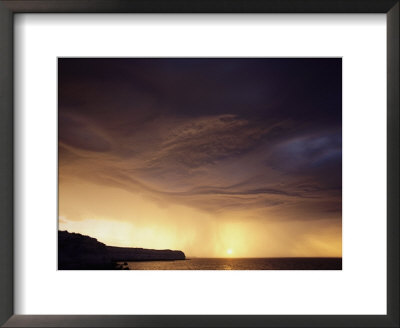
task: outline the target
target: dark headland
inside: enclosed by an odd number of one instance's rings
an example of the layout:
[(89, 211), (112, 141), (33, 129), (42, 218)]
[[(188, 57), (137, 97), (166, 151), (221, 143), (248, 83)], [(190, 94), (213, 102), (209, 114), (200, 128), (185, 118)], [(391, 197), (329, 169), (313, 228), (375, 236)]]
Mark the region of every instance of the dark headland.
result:
[(76, 233), (70, 233), (67, 231), (58, 231), (58, 270), (92, 270), (119, 269), (117, 262), (132, 261), (150, 261), (183, 260), (187, 259), (182, 251), (174, 250), (158, 250), (138, 248), (131, 248), (108, 246), (94, 238)]

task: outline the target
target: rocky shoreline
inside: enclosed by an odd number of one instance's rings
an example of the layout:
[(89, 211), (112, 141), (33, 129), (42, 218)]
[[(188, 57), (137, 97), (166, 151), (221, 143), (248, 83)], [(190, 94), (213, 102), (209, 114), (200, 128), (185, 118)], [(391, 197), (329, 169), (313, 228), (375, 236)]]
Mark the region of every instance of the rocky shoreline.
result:
[(110, 270), (127, 269), (127, 266), (122, 266), (116, 262), (145, 261), (163, 261), (186, 260), (185, 254), (181, 251), (173, 250), (158, 250), (138, 248), (131, 248), (108, 246), (94, 238), (76, 233), (70, 233), (67, 231), (58, 231), (58, 270)]

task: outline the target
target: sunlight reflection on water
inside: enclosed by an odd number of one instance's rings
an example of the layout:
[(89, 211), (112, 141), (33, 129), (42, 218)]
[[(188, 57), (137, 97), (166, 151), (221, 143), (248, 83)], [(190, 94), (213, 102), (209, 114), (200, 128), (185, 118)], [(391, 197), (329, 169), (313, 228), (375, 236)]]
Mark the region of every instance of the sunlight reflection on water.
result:
[(342, 270), (342, 258), (193, 258), (191, 259), (176, 261), (157, 261), (135, 262), (127, 262), (129, 270)]

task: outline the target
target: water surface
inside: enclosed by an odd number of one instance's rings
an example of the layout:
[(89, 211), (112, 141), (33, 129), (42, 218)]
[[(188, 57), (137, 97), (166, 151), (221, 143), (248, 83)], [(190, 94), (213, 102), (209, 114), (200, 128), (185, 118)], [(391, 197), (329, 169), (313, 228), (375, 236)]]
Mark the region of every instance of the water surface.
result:
[(190, 258), (186, 260), (172, 261), (155, 261), (133, 262), (127, 262), (127, 267), (131, 270), (342, 270), (342, 258)]

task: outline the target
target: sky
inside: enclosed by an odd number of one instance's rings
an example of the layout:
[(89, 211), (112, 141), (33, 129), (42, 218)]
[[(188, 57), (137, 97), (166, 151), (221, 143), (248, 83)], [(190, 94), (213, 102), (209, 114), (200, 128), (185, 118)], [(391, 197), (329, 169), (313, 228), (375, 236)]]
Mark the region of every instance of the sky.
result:
[(342, 69), (341, 58), (59, 58), (58, 66), (59, 229), (89, 235), (108, 245), (162, 249), (180, 249), (189, 257), (329, 257), (342, 255)]

